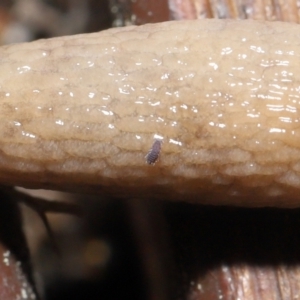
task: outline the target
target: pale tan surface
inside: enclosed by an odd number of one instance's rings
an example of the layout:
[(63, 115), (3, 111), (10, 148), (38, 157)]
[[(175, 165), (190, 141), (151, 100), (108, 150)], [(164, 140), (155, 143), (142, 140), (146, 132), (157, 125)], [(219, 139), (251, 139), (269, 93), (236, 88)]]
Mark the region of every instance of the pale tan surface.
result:
[[(282, 23), (264, 23), (256, 21), (203, 20), (175, 22), (110, 30), (100, 33), (60, 38), (1, 48), (0, 87), (0, 182), (29, 187), (43, 187), (85, 191), (105, 192), (123, 197), (157, 198), (171, 200), (183, 200), (214, 204), (296, 206), (300, 205), (300, 133), (298, 111), (300, 106), (299, 39), (300, 31), (298, 25)], [(154, 167), (145, 164), (145, 157), (156, 135), (164, 139), (160, 160)]]

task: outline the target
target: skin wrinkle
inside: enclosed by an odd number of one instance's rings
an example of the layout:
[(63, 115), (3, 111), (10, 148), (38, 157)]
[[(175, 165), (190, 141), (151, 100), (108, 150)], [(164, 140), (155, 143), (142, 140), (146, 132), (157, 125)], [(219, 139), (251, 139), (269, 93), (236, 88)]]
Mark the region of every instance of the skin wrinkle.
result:
[[(0, 89), (0, 181), (4, 184), (98, 193), (102, 192), (119, 197), (155, 198), (169, 200), (180, 200), (221, 205), (299, 207), (300, 167), (298, 160), (300, 153), (298, 116), (300, 76), (298, 72), (298, 25), (276, 22), (217, 20), (195, 20), (170, 22), (141, 26), (112, 29), (98, 33), (57, 38), (1, 48)], [(145, 161), (145, 156), (156, 138), (163, 138), (163, 144), (159, 162), (150, 167)]]

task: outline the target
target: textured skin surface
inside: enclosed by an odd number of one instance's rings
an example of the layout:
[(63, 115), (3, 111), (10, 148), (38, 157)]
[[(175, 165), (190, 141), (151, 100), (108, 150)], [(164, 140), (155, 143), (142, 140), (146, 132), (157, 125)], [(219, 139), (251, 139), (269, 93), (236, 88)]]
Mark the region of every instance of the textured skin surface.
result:
[[(168, 22), (159, 24), (108, 30), (100, 33), (59, 38), (0, 48), (0, 180), (4, 183), (29, 187), (43, 187), (107, 193), (123, 197), (137, 197), (192, 201), (205, 203), (253, 206), (300, 206), (300, 152), (298, 111), (300, 86), (299, 61), (299, 25), (280, 23), (266, 23), (255, 21), (203, 20), (196, 21)], [(150, 167), (145, 161), (145, 156), (157, 136), (164, 138), (159, 162)]]

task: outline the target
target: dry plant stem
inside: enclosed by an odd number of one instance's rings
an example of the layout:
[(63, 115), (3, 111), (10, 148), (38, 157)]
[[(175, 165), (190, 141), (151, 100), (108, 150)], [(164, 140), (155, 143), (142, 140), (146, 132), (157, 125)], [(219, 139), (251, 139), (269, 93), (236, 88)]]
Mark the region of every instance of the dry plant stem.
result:
[(129, 214), (135, 236), (137, 241), (137, 245), (145, 272), (147, 293), (149, 300), (166, 300), (170, 298), (172, 280), (171, 271), (173, 263), (171, 250), (167, 229), (162, 210), (161, 203), (154, 201), (148, 201), (137, 199), (131, 199), (127, 201)]
[(226, 18), (243, 19), (250, 19), (274, 21), (299, 22), (299, 16), (297, 0), (264, 1), (258, 0), (254, 1), (244, 0), (185, 0), (181, 1), (175, 0), (169, 0), (170, 11), (174, 19), (190, 19), (213, 18), (218, 18), (222, 19)]
[(267, 300), (284, 299), (296, 299), (300, 296), (299, 289), (299, 267), (293, 267), (284, 265), (278, 266), (275, 268), (271, 266), (254, 266), (250, 264), (245, 265), (236, 265), (232, 266), (224, 265), (211, 271), (206, 274), (204, 279), (197, 281), (192, 285), (187, 300), (196, 300), (203, 299), (207, 300), (224, 299), (239, 299), (252, 300), (263, 299)]
[[(300, 146), (299, 139), (300, 133), (298, 116), (300, 75), (298, 71), (299, 61), (298, 25), (283, 23), (267, 23), (255, 21), (204, 20), (196, 21), (169, 22), (144, 26), (113, 29), (94, 34), (65, 37), (5, 47), (1, 48), (0, 91), (0, 182), (11, 185), (108, 193), (123, 198), (153, 198), (171, 200), (182, 200), (223, 205), (296, 207), (300, 205)], [(159, 162), (154, 167), (147, 165), (144, 158), (157, 134), (164, 142)]]
[(0, 289), (0, 295), (1, 299), (10, 300), (20, 299), (37, 300), (42, 300), (31, 286), (32, 282), (29, 282), (27, 276), (21, 268), (21, 264), (20, 261), (17, 261), (10, 249), (6, 247), (3, 243), (0, 243), (0, 253), (2, 258), (0, 261), (0, 272), (1, 276)]
[(299, 232), (300, 210), (260, 208), (261, 209), (215, 207), (195, 205), (184, 203), (170, 203), (166, 209), (167, 221), (169, 225), (175, 260), (177, 264), (181, 283), (179, 287), (181, 299), (203, 299), (207, 300), (226, 299), (254, 300), (296, 299), (300, 294), (300, 275), (299, 260), (300, 239)]
[(1, 282), (2, 282), (0, 289), (0, 299), (40, 299), (36, 292), (32, 271), (29, 251), (25, 236), (22, 230), (22, 217), (17, 202), (7, 193), (1, 189), (0, 194), (0, 252), (2, 256), (2, 263), (0, 263)]
[(61, 213), (73, 215), (78, 217), (82, 217), (83, 213), (81, 208), (80, 206), (73, 203), (69, 203), (57, 201), (53, 200), (53, 201), (46, 200), (41, 198), (33, 197), (31, 196), (15, 190), (11, 190), (11, 195), (16, 196), (18, 201), (23, 203), (32, 208), (33, 210), (38, 211), (45, 213)]
[(170, 15), (168, 3), (168, 0), (163, 0), (159, 1), (153, 0), (138, 0), (136, 1), (131, 1), (131, 6), (132, 18), (133, 24), (138, 25), (149, 23), (155, 23), (160, 22), (167, 21), (170, 19)]
[(14, 189), (2, 187), (3, 190), (11, 195), (12, 199), (16, 199), (17, 201), (22, 203), (28, 206), (38, 214), (42, 221), (44, 225), (48, 235), (52, 243), (55, 253), (60, 254), (60, 251), (55, 238), (54, 234), (47, 218), (46, 213), (61, 213), (73, 215), (79, 217), (83, 216), (83, 212), (80, 206), (72, 203), (67, 203), (55, 201), (51, 201), (40, 198), (34, 197), (18, 191)]

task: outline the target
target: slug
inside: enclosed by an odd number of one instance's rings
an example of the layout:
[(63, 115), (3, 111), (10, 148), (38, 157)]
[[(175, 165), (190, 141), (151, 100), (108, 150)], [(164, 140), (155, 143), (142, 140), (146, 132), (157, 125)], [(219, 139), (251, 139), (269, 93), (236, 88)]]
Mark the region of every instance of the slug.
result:
[[(78, 35), (0, 47), (1, 66), (0, 71), (0, 183), (33, 188), (45, 188), (107, 194), (125, 198), (151, 198), (220, 205), (296, 207), (300, 204), (300, 134), (298, 113), (300, 108), (299, 25), (275, 22), (220, 20), (195, 20), (191, 21), (177, 21), (112, 29), (98, 33)], [(144, 160), (156, 137), (164, 140), (158, 163), (150, 167)]]

